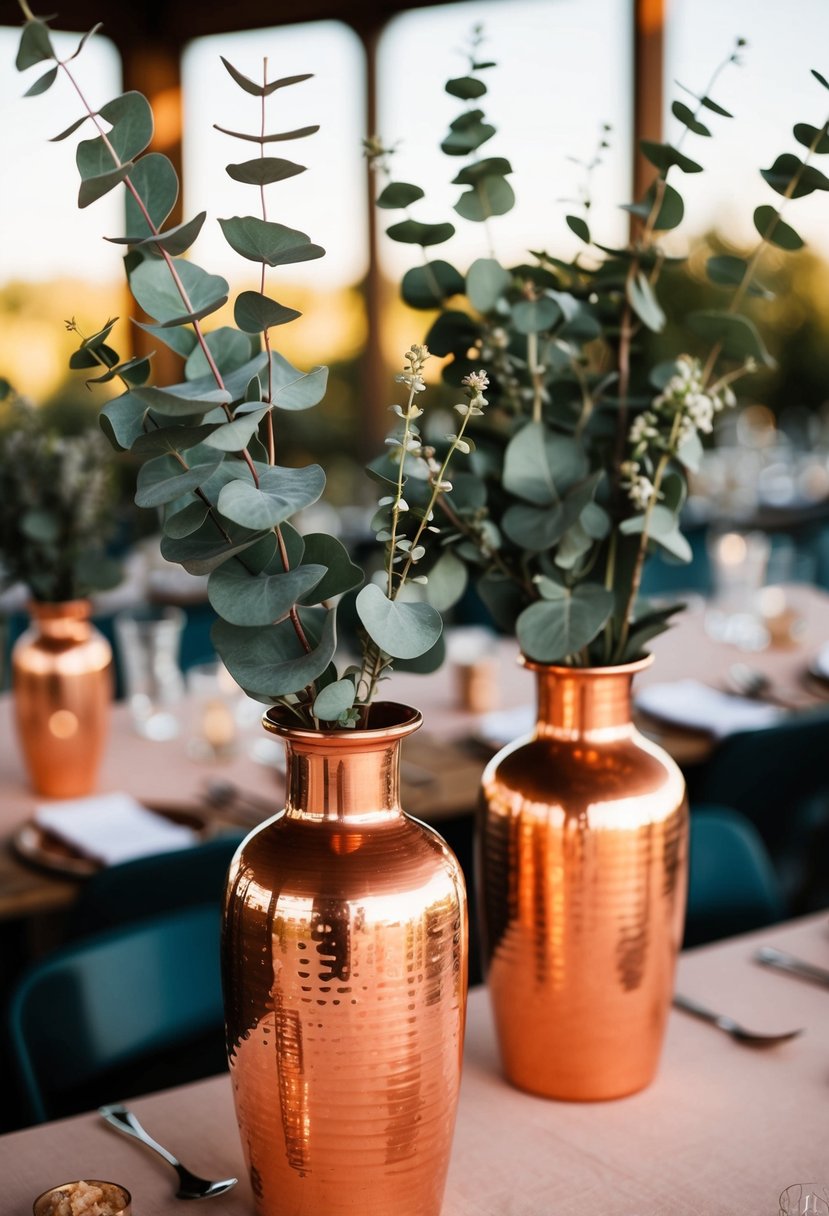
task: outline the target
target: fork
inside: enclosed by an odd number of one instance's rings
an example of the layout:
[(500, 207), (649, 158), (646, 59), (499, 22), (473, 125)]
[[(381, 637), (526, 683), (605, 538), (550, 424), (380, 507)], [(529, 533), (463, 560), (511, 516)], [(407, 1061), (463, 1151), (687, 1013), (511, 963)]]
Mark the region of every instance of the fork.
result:
[(676, 1008), (714, 1025), (742, 1044), (757, 1047), (771, 1047), (788, 1041), (803, 1033), (802, 1029), (773, 1034), (750, 1031), (729, 1016), (712, 1011), (680, 994), (674, 994), (673, 1003)]
[(201, 1199), (213, 1197), (223, 1194), (237, 1184), (238, 1179), (234, 1177), (215, 1181), (203, 1179), (189, 1171), (175, 1156), (149, 1136), (133, 1112), (123, 1105), (116, 1104), (100, 1107), (98, 1111), (108, 1124), (123, 1134), (140, 1142), (154, 1151), (173, 1167), (178, 1175), (179, 1187), (175, 1197), (181, 1199)]

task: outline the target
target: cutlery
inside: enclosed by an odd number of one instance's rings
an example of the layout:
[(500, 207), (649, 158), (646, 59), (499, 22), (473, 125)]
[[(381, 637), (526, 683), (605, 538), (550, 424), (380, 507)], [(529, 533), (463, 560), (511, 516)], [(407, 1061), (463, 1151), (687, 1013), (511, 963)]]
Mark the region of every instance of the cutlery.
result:
[(173, 1167), (179, 1177), (179, 1186), (175, 1197), (181, 1199), (201, 1199), (213, 1197), (223, 1194), (237, 1184), (238, 1179), (234, 1177), (215, 1181), (203, 1179), (192, 1173), (171, 1153), (149, 1136), (133, 1112), (123, 1105), (116, 1104), (100, 1107), (98, 1111), (108, 1124), (123, 1134), (140, 1142), (154, 1151)]
[(820, 985), (829, 987), (829, 970), (810, 964), (791, 955), (772, 947), (762, 947), (754, 954), (754, 960), (764, 965), (787, 972)]
[(793, 1039), (802, 1033), (802, 1029), (773, 1034), (752, 1032), (730, 1017), (710, 1010), (679, 994), (675, 994), (673, 998), (674, 1007), (714, 1025), (742, 1044), (757, 1047), (771, 1047)]
[(748, 698), (772, 704), (782, 708), (796, 708), (794, 701), (774, 692), (771, 678), (763, 671), (744, 663), (736, 662), (728, 668), (727, 679), (731, 691)]
[(230, 781), (219, 779), (209, 782), (204, 793), (205, 800), (212, 809), (227, 812), (246, 822), (257, 824), (274, 815), (278, 809), (276, 802), (243, 790)]

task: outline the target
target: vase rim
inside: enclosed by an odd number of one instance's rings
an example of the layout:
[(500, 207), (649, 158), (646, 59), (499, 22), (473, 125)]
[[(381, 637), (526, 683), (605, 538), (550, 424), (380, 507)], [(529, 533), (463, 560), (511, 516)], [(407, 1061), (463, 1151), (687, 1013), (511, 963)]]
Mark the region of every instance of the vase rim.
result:
[(390, 701), (379, 701), (371, 704), (371, 712), (374, 717), (381, 719), (382, 724), (365, 728), (349, 728), (317, 729), (297, 724), (285, 708), (273, 706), (266, 710), (262, 717), (262, 725), (268, 731), (290, 741), (321, 744), (335, 743), (339, 746), (349, 743), (353, 746), (403, 738), (417, 730), (422, 725), (422, 716), (419, 710), (404, 704)]
[(27, 609), (30, 615), (38, 619), (72, 618), (85, 619), (91, 615), (91, 602), (89, 598), (79, 597), (71, 600), (49, 601), (32, 598), (27, 602)]
[(559, 663), (547, 663), (534, 660), (521, 653), (519, 657), (519, 663), (530, 671), (546, 672), (564, 676), (605, 677), (616, 675), (633, 676), (649, 667), (654, 662), (654, 656), (649, 653), (637, 659), (624, 663), (576, 667)]

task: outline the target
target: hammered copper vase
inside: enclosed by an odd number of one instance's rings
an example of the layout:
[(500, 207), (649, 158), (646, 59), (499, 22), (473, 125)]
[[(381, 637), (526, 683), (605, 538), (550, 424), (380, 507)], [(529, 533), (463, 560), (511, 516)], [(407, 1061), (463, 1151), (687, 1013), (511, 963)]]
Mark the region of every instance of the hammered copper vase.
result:
[(657, 1068), (672, 995), (676, 957), (681, 943), (686, 893), (687, 803), (683, 777), (670, 756), (635, 730), (631, 718), (631, 680), (650, 659), (615, 667), (574, 669), (525, 662), (537, 678), (538, 721), (531, 735), (506, 747), (488, 765), (484, 774), (479, 842), (484, 959), (505, 1076), (517, 1087), (548, 1098), (589, 1101), (621, 1097), (648, 1086)]
[(229, 1062), (238, 1122), (259, 1216), (439, 1216), (458, 1100), (466, 1000), (467, 916), (463, 876), (455, 857), (434, 830), (404, 814), (399, 801), (399, 750), (403, 739), (420, 725), (420, 714), (401, 705), (374, 705), (368, 729), (316, 731), (293, 727), (281, 711), (268, 710), (264, 725), (284, 740), (287, 756), (286, 808), (257, 828), (241, 845), (230, 868), (222, 947)]
[(14, 645), (11, 658), (15, 719), (25, 761), (35, 792), (55, 798), (82, 796), (94, 790), (106, 742), (113, 691), (113, 666), (111, 645), (90, 622), (90, 601), (76, 600), (58, 603), (32, 602), (29, 606), (31, 624)]

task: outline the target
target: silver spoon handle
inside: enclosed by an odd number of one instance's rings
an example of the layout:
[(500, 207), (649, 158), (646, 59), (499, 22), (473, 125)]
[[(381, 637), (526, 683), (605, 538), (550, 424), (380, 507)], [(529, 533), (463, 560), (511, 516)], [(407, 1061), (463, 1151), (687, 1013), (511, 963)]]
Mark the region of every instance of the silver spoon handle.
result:
[(716, 1025), (720, 1024), (722, 1020), (722, 1016), (698, 1004), (681, 994), (675, 993), (673, 997), (673, 1005), (677, 1008), (702, 1020)]
[(176, 1157), (165, 1148), (154, 1140), (145, 1130), (133, 1112), (123, 1105), (117, 1104), (99, 1107), (99, 1112), (107, 1123), (123, 1134), (137, 1140), (160, 1155), (163, 1159), (176, 1169), (181, 1168), (181, 1164)]

